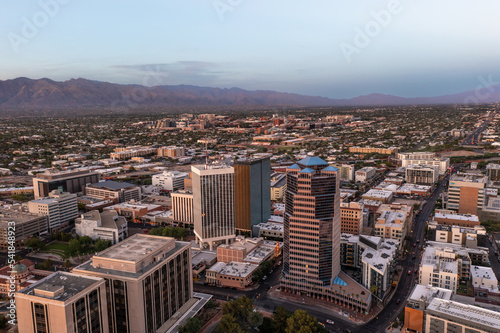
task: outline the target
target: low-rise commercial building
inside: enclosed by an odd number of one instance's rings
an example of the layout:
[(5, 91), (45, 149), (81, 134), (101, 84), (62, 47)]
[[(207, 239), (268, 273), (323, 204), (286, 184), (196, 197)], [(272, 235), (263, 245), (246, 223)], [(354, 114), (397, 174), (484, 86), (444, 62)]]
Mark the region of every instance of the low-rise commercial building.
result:
[(469, 305), (449, 300), (435, 298), (428, 306), (426, 312), (425, 326), (424, 331), (428, 333), (457, 332), (500, 332), (500, 312), (485, 309), (477, 306)]
[(412, 332), (417, 332), (421, 333), (424, 332), (425, 324), (425, 311), (433, 299), (439, 299), (450, 300), (452, 296), (452, 291), (446, 289), (424, 285), (416, 284), (413, 290), (409, 297), (405, 307), (404, 327)]
[(389, 191), (381, 190), (371, 189), (361, 196), (364, 199), (378, 201), (382, 203), (388, 203), (392, 201), (393, 196), (393, 192)]
[(366, 182), (370, 180), (375, 176), (376, 172), (376, 168), (372, 167), (365, 167), (361, 169), (360, 169), (355, 172), (355, 181), (358, 182)]
[(478, 216), (469, 214), (458, 214), (444, 210), (436, 210), (436, 212), (433, 219), (436, 223), (441, 225), (456, 226), (464, 227), (473, 228), (480, 225), (480, 220), (479, 222)]
[(499, 292), (498, 287), (498, 280), (492, 268), (491, 267), (487, 267), (472, 265), (470, 270), (472, 283), (473, 287), (482, 289), (497, 293)]
[(283, 233), (284, 227), (282, 223), (281, 223), (265, 222), (267, 223), (263, 223), (253, 226), (252, 228), (252, 232), (255, 237), (261, 237), (265, 239), (278, 240), (283, 240)]
[(113, 244), (123, 241), (128, 235), (128, 230), (127, 221), (123, 216), (119, 216), (117, 212), (108, 210), (101, 213), (95, 209), (79, 216), (81, 217), (75, 220), (75, 230), (77, 235), (82, 236), (88, 236), (95, 240), (99, 238), (103, 240), (109, 240)]
[(118, 214), (125, 217), (132, 219), (137, 219), (141, 218), (146, 215), (155, 212), (161, 211), (165, 208), (161, 205), (157, 204), (147, 204), (135, 202), (136, 201), (132, 200), (128, 202), (124, 202), (117, 204), (105, 207), (104, 211), (114, 210)]
[(126, 202), (132, 200), (141, 201), (141, 188), (132, 184), (125, 182), (119, 182), (108, 180), (95, 183), (91, 184), (87, 184), (85, 188), (85, 193), (87, 196), (105, 200), (110, 200), (116, 203)]

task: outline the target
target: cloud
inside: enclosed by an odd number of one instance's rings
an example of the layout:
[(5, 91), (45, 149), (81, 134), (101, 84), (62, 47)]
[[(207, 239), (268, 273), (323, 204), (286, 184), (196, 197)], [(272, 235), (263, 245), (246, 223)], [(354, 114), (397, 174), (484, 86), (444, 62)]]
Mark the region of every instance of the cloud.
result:
[(167, 63), (128, 65), (116, 65), (111, 67), (128, 73), (123, 74), (133, 75), (139, 79), (142, 77), (141, 84), (149, 86), (172, 84), (182, 84), (205, 85), (215, 84), (225, 76), (229, 74), (226, 65), (216, 63), (199, 61), (176, 61), (178, 62)]

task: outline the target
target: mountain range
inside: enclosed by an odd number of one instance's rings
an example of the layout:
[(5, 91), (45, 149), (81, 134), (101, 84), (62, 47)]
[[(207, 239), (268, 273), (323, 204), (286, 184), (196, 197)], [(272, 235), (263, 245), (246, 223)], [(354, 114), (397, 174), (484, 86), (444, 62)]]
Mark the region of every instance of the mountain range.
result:
[(433, 97), (407, 98), (390, 95), (378, 94), (365, 95), (349, 99), (336, 99), (264, 90), (251, 91), (238, 88), (220, 88), (202, 87), (187, 85), (167, 85), (148, 87), (137, 85), (125, 85), (89, 80), (81, 78), (60, 82), (45, 78), (39, 79), (32, 79), (21, 77), (10, 80), (0, 80), (0, 110), (39, 110), (84, 108), (159, 107), (193, 107), (197, 106), (226, 107), (257, 106), (275, 106), (279, 105), (298, 106), (378, 106), (401, 105), (434, 104), (463, 104), (500, 102), (500, 84), (478, 90), (462, 92), (456, 94)]

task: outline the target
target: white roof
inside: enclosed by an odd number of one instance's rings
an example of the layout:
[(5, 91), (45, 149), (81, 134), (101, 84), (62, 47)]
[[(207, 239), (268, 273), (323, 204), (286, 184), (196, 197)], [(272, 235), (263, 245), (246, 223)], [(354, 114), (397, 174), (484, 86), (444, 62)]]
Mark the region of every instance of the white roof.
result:
[(465, 304), (453, 301), (435, 298), (427, 308), (427, 311), (433, 311), (442, 313), (446, 315), (455, 317), (462, 320), (467, 320), (471, 322), (491, 327), (491, 331), (497, 331), (500, 326), (500, 312), (489, 310), (479, 307)]
[(258, 267), (259, 266), (254, 264), (248, 263), (236, 262), (232, 261), (225, 265), (219, 272), (219, 274), (224, 275), (239, 277), (243, 277), (244, 278), (252, 274)]

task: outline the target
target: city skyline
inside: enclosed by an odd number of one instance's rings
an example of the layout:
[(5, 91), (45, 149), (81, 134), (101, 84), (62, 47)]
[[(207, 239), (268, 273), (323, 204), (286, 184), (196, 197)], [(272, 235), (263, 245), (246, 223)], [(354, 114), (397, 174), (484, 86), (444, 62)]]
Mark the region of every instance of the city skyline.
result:
[(43, 0), (29, 4), (7, 3), (1, 19), (4, 23), (0, 40), (3, 80), (24, 76), (36, 79), (44, 77), (63, 81), (78, 77), (123, 84), (166, 85), (186, 84), (224, 88), (237, 87), (250, 90), (269, 90), (335, 98), (348, 98), (374, 93), (390, 94), (405, 97), (425, 97), (456, 93), (473, 89), (482, 83), (479, 78), (490, 78), (489, 83), (500, 81), (496, 61), (500, 51), (491, 43), (498, 28), (494, 15), (500, 5), (492, 1), (475, 4), (463, 1), (433, 3), (404, 1), (363, 1), (359, 3), (319, 2), (314, 6), (296, 1), (272, 3), (216, 0), (199, 4), (194, 2), (166, 3), (148, 2), (146, 6), (128, 1), (103, 3), (91, 2), (81, 3), (65, 0)]

